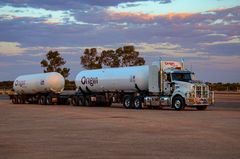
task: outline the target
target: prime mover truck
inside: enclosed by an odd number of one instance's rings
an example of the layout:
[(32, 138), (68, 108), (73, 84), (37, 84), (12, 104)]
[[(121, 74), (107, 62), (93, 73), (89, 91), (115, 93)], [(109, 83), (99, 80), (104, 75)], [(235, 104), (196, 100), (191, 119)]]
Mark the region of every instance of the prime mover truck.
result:
[(64, 84), (64, 79), (60, 74), (55, 72), (51, 73), (45, 73), (19, 76), (14, 82), (13, 88), (15, 92), (11, 97), (13, 103), (36, 103), (50, 105), (55, 103), (62, 104), (70, 104), (77, 106), (102, 105), (109, 106), (113, 103), (122, 103), (124, 107), (128, 109), (132, 108), (139, 109), (149, 107), (161, 107), (168, 106), (172, 107), (176, 110), (183, 110), (186, 106), (195, 107), (199, 110), (205, 110), (207, 106), (214, 103), (214, 93), (210, 91), (208, 85), (195, 79), (194, 73), (184, 68), (184, 63), (175, 61), (160, 61), (152, 63), (151, 65), (136, 66), (115, 68), (108, 68), (82, 71), (77, 74), (75, 81), (77, 87), (76, 91), (69, 93), (63, 92)]

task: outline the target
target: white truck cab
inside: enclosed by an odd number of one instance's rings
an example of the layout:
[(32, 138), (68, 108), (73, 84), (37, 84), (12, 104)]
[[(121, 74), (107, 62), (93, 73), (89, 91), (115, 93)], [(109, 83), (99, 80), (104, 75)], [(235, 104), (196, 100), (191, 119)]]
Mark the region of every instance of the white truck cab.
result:
[(154, 63), (152, 67), (157, 67), (157, 69), (150, 69), (150, 79), (156, 77), (156, 72), (155, 71), (159, 69), (160, 71), (158, 78), (159, 78), (159, 89), (151, 87), (151, 86), (156, 85), (156, 80), (150, 80), (149, 87), (149, 92), (153, 92), (151, 96), (145, 97), (145, 105), (149, 106), (154, 104), (164, 106), (170, 105), (177, 110), (182, 110), (186, 106), (196, 107), (199, 110), (206, 110), (207, 106), (214, 103), (214, 92), (209, 91), (209, 87), (206, 83), (199, 81), (195, 80), (195, 74), (192, 72), (184, 68), (184, 62), (168, 61), (160, 61), (160, 66)]

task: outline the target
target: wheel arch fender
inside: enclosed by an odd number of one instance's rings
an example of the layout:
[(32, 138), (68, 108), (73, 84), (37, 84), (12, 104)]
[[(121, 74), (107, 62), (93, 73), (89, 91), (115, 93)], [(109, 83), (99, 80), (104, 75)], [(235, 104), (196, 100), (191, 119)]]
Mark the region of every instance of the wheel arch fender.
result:
[(175, 93), (174, 93), (171, 98), (170, 103), (171, 101), (170, 105), (172, 105), (173, 101), (174, 98), (178, 96), (180, 96), (183, 100), (185, 105), (186, 105), (185, 96), (183, 93), (179, 92)]

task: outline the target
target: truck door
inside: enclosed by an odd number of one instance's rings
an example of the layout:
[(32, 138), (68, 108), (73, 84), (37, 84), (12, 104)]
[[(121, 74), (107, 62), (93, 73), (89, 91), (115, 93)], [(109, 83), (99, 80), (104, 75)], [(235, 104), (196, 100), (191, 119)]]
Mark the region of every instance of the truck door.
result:
[(171, 78), (170, 73), (166, 73), (168, 74), (165, 74), (164, 87), (164, 95), (171, 95)]

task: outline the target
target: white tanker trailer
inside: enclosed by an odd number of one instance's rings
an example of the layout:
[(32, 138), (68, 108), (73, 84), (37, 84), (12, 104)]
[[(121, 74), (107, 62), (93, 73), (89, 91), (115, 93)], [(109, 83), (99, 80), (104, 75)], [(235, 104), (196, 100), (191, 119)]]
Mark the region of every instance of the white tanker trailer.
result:
[(60, 74), (56, 72), (53, 72), (49, 73), (43, 73), (26, 75), (22, 75), (16, 78), (13, 84), (13, 89), (15, 93), (15, 94), (10, 96), (11, 99), (14, 104), (21, 104), (26, 102), (26, 101), (30, 103), (34, 103), (38, 102), (40, 104), (51, 104), (52, 100), (52, 98), (59, 94), (63, 91), (65, 83), (64, 77)]
[(135, 92), (136, 90), (136, 84), (140, 90), (148, 90), (148, 82), (149, 66), (145, 65), (146, 66), (125, 67), (115, 68), (103, 69), (89, 70), (81, 71), (77, 76), (75, 80), (75, 83), (78, 89), (80, 86), (84, 92), (89, 90), (93, 92), (113, 92), (118, 91), (131, 92)]
[(15, 103), (24, 103), (25, 101), (30, 102), (36, 101), (41, 104), (51, 104), (55, 103), (62, 104), (67, 104), (70, 100), (73, 105), (78, 106), (87, 105), (97, 105), (102, 104), (109, 107), (112, 103), (123, 103), (125, 108), (131, 108), (140, 109), (146, 107), (158, 107), (169, 106), (174, 108), (177, 110), (183, 110), (187, 106), (196, 107), (199, 111), (208, 108), (206, 107), (214, 102), (214, 94), (210, 91), (208, 86), (205, 83), (194, 80), (194, 73), (184, 68), (184, 62), (166, 61), (159, 61), (161, 62), (156, 62), (150, 65), (126, 67), (98, 69), (94, 70), (87, 70), (79, 72), (75, 80), (77, 88), (76, 92), (71, 94), (65, 94), (61, 93), (64, 86), (64, 78), (59, 74), (55, 73), (35, 74), (37, 75), (20, 76), (15, 80), (14, 85), (15, 95), (11, 97), (14, 104)]

